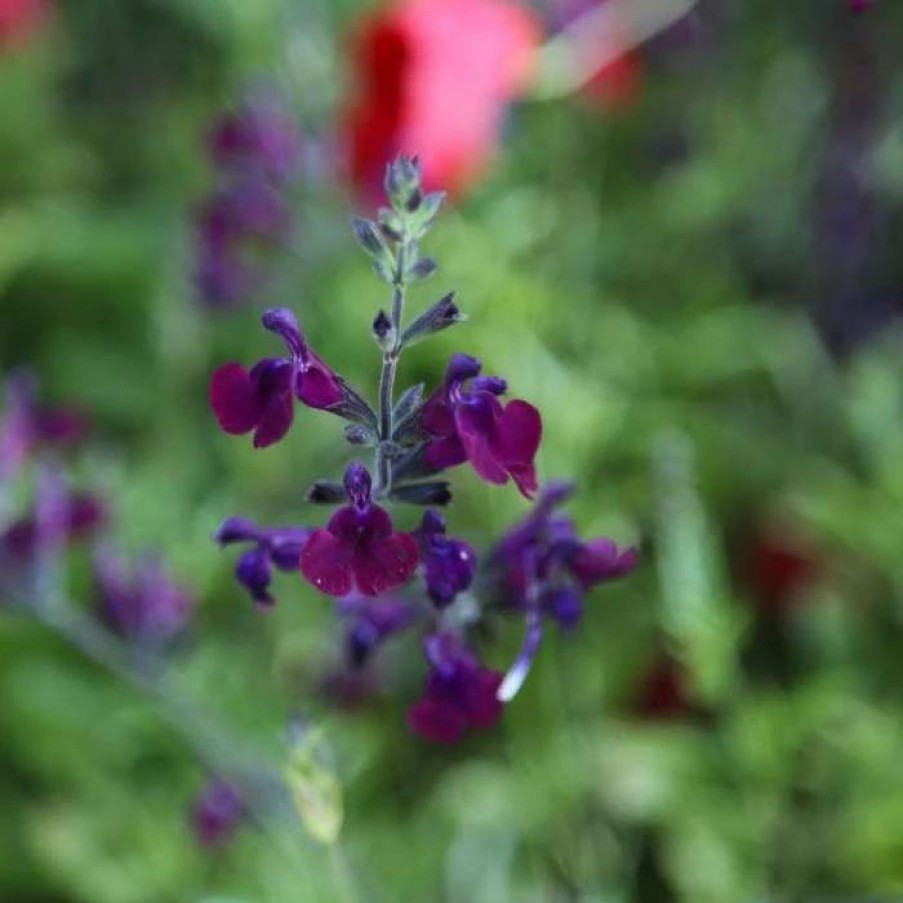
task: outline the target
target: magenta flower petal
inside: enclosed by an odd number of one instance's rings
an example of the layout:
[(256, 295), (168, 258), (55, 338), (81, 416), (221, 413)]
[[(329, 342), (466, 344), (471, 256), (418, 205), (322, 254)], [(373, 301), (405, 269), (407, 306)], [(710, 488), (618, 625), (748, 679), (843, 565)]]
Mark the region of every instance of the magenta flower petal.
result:
[(366, 595), (375, 596), (406, 583), (413, 575), (420, 561), (419, 545), (412, 535), (402, 533), (396, 533), (386, 538), (372, 541), (365, 551), (359, 550), (354, 562), (354, 572), (359, 590)]
[(497, 693), (504, 677), (501, 673), (490, 670), (481, 670), (468, 686), (464, 696), (464, 704), (467, 715), (468, 726), (475, 730), (481, 730), (489, 728), (496, 722), (503, 712), (503, 704), (497, 699)]
[(570, 570), (581, 585), (586, 589), (602, 582), (619, 578), (627, 574), (635, 568), (638, 560), (638, 552), (635, 547), (619, 550), (615, 542), (607, 538), (597, 538), (582, 546), (569, 563)]
[(516, 399), (507, 403), (498, 424), (498, 454), (508, 465), (527, 466), (531, 464), (539, 448), (539, 444), (542, 439), (542, 418), (538, 410), (527, 402)]
[(296, 389), (297, 397), (307, 406), (316, 409), (327, 409), (339, 403), (344, 398), (341, 383), (337, 375), (318, 357), (314, 353), (309, 353), (306, 368), (298, 377)]
[(471, 403), (459, 405), (455, 411), (455, 421), (460, 439), (466, 451), (467, 456), (478, 475), (489, 482), (496, 484), (505, 484), (509, 478), (503, 463), (499, 459), (495, 447), (497, 443), (497, 421), (501, 415), (502, 409), (498, 401), (488, 393), (484, 393)]
[(317, 530), (311, 535), (300, 557), (300, 570), (304, 577), (319, 590), (328, 595), (338, 597), (348, 594), (353, 588), (353, 577), (352, 564), (354, 557), (354, 546), (326, 530)]
[(449, 744), (457, 742), (461, 737), (467, 725), (465, 715), (452, 704), (426, 697), (411, 707), (407, 716), (409, 725), (413, 731), (423, 738), (431, 742)]
[(456, 433), (437, 439), (429, 443), (425, 455), (426, 462), (429, 466), (438, 470), (449, 468), (460, 464), (467, 460), (467, 451)]
[(246, 433), (254, 428), (261, 414), (261, 404), (255, 386), (244, 367), (236, 363), (228, 363), (218, 368), (212, 375), (209, 394), (210, 404), (223, 430), (233, 435)]
[(434, 393), (424, 404), (421, 414), (421, 422), (425, 431), (434, 436), (447, 436), (455, 433), (455, 424), (452, 411), (445, 398), (446, 393), (444, 388)]
[(273, 444), (283, 438), (288, 431), (293, 421), (293, 400), (291, 394), (285, 392), (271, 395), (266, 401), (254, 433), (253, 444), (254, 448), (263, 448)]

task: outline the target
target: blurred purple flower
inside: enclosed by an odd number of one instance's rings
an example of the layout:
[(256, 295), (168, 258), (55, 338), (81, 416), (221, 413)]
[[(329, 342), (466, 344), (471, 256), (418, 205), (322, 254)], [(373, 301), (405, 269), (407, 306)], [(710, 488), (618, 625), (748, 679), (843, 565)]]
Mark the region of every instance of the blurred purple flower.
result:
[(213, 130), (210, 140), (211, 157), (221, 174), (223, 184), (203, 206), (196, 223), (197, 260), (195, 267), (195, 279), (201, 300), (213, 308), (233, 306), (245, 299), (261, 282), (262, 272), (247, 255), (250, 243), (263, 247), (279, 243), (290, 233), (292, 225), (291, 207), (285, 193), (299, 167), (302, 153), (302, 141), (296, 125), (273, 97), (259, 97), (249, 101), (242, 108), (223, 117)]
[(344, 623), (347, 659), (353, 667), (360, 667), (369, 661), (382, 643), (390, 637), (412, 626), (416, 619), (416, 610), (411, 604), (403, 600), (390, 597), (372, 598), (354, 593), (337, 601), (337, 612)]
[(408, 712), (408, 722), (413, 731), (428, 741), (439, 743), (455, 743), (469, 730), (477, 731), (488, 729), (500, 718), (503, 707), (496, 695), (503, 677), (500, 673), (483, 667), (475, 655), (458, 636), (448, 631), (429, 636), (424, 643), (424, 650), (430, 669), (423, 696)]
[(287, 432), (293, 422), (295, 397), (310, 408), (329, 410), (338, 407), (346, 395), (340, 378), (316, 355), (308, 348), (294, 314), (285, 307), (267, 310), (262, 317), (263, 326), (281, 336), (289, 352), (288, 358), (266, 358), (258, 361), (249, 372), (239, 363), (228, 363), (218, 368), (212, 375), (209, 393), (210, 404), (223, 430), (231, 434), (254, 432), (253, 444), (256, 449), (266, 447), (280, 440)]
[(94, 556), (94, 574), (98, 595), (101, 615), (112, 631), (125, 638), (140, 642), (155, 643), (166, 641), (184, 629), (191, 617), (195, 606), (194, 598), (175, 583), (166, 567), (157, 558), (146, 556), (130, 569), (124, 558), (107, 545), (100, 545)]
[(229, 840), (246, 815), (245, 806), (237, 789), (232, 784), (218, 778), (208, 782), (193, 805), (191, 815), (192, 828), (199, 843), (206, 847), (217, 846)]
[(54, 487), (47, 480), (42, 491), (40, 486), (34, 512), (14, 521), (0, 536), (0, 551), (13, 560), (20, 563), (30, 561), (41, 548), (57, 546), (87, 537), (107, 521), (107, 513), (103, 505), (93, 496), (83, 493), (70, 494), (60, 480)]
[(332, 516), (325, 529), (315, 530), (301, 554), (301, 572), (310, 583), (325, 594), (339, 597), (348, 595), (354, 588), (366, 596), (376, 596), (402, 585), (412, 577), (420, 560), (419, 546), (415, 538), (409, 534), (394, 531), (391, 519), (385, 509), (371, 502), (371, 476), (362, 465), (353, 462), (345, 472), (344, 484), (350, 504), (341, 508)]
[(298, 569), (302, 550), (312, 532), (308, 527), (279, 527), (263, 528), (244, 518), (233, 517), (226, 520), (215, 533), (214, 540), (222, 546), (238, 543), (252, 543), (253, 547), (242, 554), (236, 565), (236, 576), (240, 584), (246, 588), (256, 604), (262, 607), (270, 607), (276, 603), (269, 590), (273, 564), (280, 570), (290, 572)]
[(571, 487), (563, 483), (552, 483), (544, 489), (531, 512), (510, 530), (497, 545), (490, 556), (491, 564), (496, 572), (500, 608), (522, 611), (527, 622), (522, 646), (499, 691), (502, 701), (508, 701), (517, 693), (528, 673), (542, 642), (544, 618), (551, 618), (563, 629), (574, 629), (583, 617), (583, 593), (595, 585), (625, 576), (636, 567), (638, 554), (635, 548), (620, 549), (611, 539), (599, 538), (584, 542), (578, 537), (572, 519), (555, 511), (571, 493)]
[[(493, 484), (505, 484), (511, 477), (523, 495), (531, 498), (537, 487), (534, 459), (542, 436), (542, 420), (536, 408), (524, 401), (514, 400), (503, 406), (497, 398), (508, 390), (505, 380), (497, 377), (480, 377), (481, 363), (475, 358), (462, 354), (454, 354), (449, 362), (444, 383), (425, 403), (421, 417), (422, 427), (430, 437), (426, 450), (426, 463), (436, 470), (455, 466), (469, 460), (477, 474)], [(469, 390), (463, 386), (470, 379)]]
[(44, 407), (38, 404), (36, 397), (36, 380), (26, 371), (18, 371), (9, 375), (6, 381), (6, 403), (3, 417), (0, 421), (0, 484), (10, 479), (38, 446), (45, 444), (57, 447), (66, 446), (82, 438), (86, 430), (86, 417), (73, 409)]
[(464, 541), (445, 537), (446, 525), (444, 518), (432, 509), (425, 512), (421, 525), (416, 534), (420, 543), (423, 571), (429, 597), (439, 609), (449, 606), (459, 592), (466, 590), (472, 583), (477, 563), (474, 549)]
[(215, 125), (210, 135), (209, 146), (212, 160), (223, 169), (236, 171), (261, 170), (277, 182), (284, 182), (293, 176), (299, 165), (302, 153), (302, 139), (296, 123), (275, 96), (255, 96), (239, 108), (224, 115)]

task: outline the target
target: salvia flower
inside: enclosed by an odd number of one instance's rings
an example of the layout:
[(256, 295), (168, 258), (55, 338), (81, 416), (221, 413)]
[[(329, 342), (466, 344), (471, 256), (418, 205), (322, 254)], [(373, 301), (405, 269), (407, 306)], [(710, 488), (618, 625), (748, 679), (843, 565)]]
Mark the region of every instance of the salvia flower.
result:
[(196, 838), (201, 845), (208, 847), (218, 846), (230, 839), (246, 814), (246, 808), (237, 787), (226, 781), (218, 778), (208, 782), (193, 805), (191, 813), (191, 823)]
[(364, 21), (353, 46), (354, 93), (346, 115), (345, 140), (351, 178), (356, 188), (368, 199), (378, 192), (386, 161), (398, 153), (419, 155), (427, 191), (441, 187), (460, 194), (480, 176), (498, 143), (505, 109), (525, 87), (534, 66), (541, 33), (537, 24), (524, 5), (506, 0), (398, 0)]
[(192, 595), (175, 583), (167, 568), (157, 558), (146, 556), (130, 569), (127, 562), (108, 545), (101, 545), (95, 552), (93, 566), (101, 615), (112, 631), (123, 637), (140, 643), (157, 644), (168, 640), (183, 630), (192, 616), (195, 604)]
[(423, 646), (430, 669), (423, 696), (408, 712), (408, 721), (411, 728), (424, 739), (438, 743), (455, 743), (468, 731), (480, 731), (490, 728), (501, 716), (503, 706), (496, 696), (502, 680), (501, 673), (484, 667), (457, 634), (449, 632), (441, 632), (428, 637)]
[(416, 608), (405, 600), (391, 597), (371, 598), (357, 592), (337, 601), (337, 612), (344, 624), (347, 661), (354, 667), (360, 667), (369, 661), (383, 642), (413, 625), (417, 617)]
[(270, 592), (273, 565), (281, 571), (294, 572), (298, 568), (302, 551), (312, 532), (309, 528), (288, 526), (264, 528), (244, 518), (233, 517), (226, 520), (214, 534), (215, 541), (222, 546), (238, 543), (251, 543), (252, 547), (239, 557), (236, 567), (236, 579), (248, 592), (257, 606), (269, 607), (276, 603)]
[(45, 484), (44, 491), (39, 493), (34, 512), (26, 514), (11, 524), (0, 536), (0, 551), (12, 560), (22, 563), (29, 561), (43, 547), (61, 545), (88, 537), (107, 521), (107, 512), (99, 500), (87, 493), (70, 493), (63, 486), (60, 493), (55, 487)]
[(477, 563), (476, 555), (472, 547), (464, 541), (446, 537), (446, 520), (437, 512), (431, 509), (425, 513), (417, 535), (420, 543), (423, 572), (428, 595), (437, 607), (444, 608), (451, 604), (458, 593), (467, 589), (473, 581)]
[(211, 406), (223, 430), (231, 434), (254, 433), (253, 442), (255, 448), (268, 447), (283, 438), (293, 422), (295, 398), (310, 408), (326, 410), (338, 409), (345, 398), (342, 381), (320, 358), (309, 349), (294, 314), (285, 308), (267, 310), (262, 317), (263, 327), (281, 336), (288, 351), (288, 357), (261, 359), (249, 371), (237, 363), (228, 363), (218, 368), (212, 375), (209, 396)]
[(302, 147), (299, 133), (291, 119), (273, 97), (255, 97), (239, 109), (224, 116), (216, 125), (210, 139), (210, 155), (220, 174), (220, 185), (202, 206), (196, 222), (197, 257), (195, 279), (201, 300), (211, 307), (230, 307), (246, 299), (261, 284), (263, 273), (251, 252), (280, 244), (291, 233), (292, 219), (287, 190), (299, 167)]
[(496, 571), (500, 606), (504, 609), (522, 611), (525, 616), (525, 637), (520, 651), (500, 689), (500, 697), (506, 702), (516, 694), (526, 677), (541, 645), (544, 619), (552, 619), (562, 629), (574, 629), (583, 617), (585, 592), (598, 584), (616, 579), (629, 573), (637, 564), (637, 549), (620, 549), (611, 539), (599, 538), (584, 543), (578, 536), (571, 518), (557, 512), (557, 507), (569, 496), (571, 489), (567, 484), (553, 483), (543, 491), (532, 511), (499, 542), (490, 558)]
[(11, 374), (6, 381), (6, 400), (4, 413), (0, 425), (0, 483), (10, 479), (37, 448), (45, 444), (57, 448), (68, 446), (83, 437), (86, 429), (86, 419), (80, 412), (66, 408), (46, 407), (38, 403), (36, 380), (26, 371), (18, 371)]
[(421, 425), (430, 438), (425, 453), (426, 463), (437, 471), (469, 461), (478, 475), (490, 483), (506, 484), (510, 476), (524, 496), (531, 498), (538, 488), (534, 460), (542, 435), (542, 419), (536, 408), (522, 400), (513, 400), (503, 405), (498, 398), (507, 391), (507, 383), (501, 378), (480, 376), (481, 362), (465, 354), (455, 354), (450, 360), (443, 385), (426, 401), (421, 416)]
[(409, 534), (394, 531), (390, 516), (384, 509), (371, 501), (372, 482), (369, 472), (361, 464), (353, 463), (345, 470), (344, 485), (350, 504), (339, 509), (330, 519), (326, 528), (314, 531), (301, 554), (301, 572), (310, 583), (325, 594), (338, 597), (345, 596), (355, 589), (366, 596), (380, 595), (406, 583), (414, 574), (420, 559), (418, 541)]

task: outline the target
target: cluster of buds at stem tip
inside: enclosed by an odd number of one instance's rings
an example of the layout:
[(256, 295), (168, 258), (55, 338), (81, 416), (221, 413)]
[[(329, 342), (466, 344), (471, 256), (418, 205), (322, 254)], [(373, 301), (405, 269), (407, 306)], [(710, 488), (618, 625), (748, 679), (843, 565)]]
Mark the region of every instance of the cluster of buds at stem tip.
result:
[[(280, 440), (292, 425), (296, 403), (345, 418), (344, 438), (355, 450), (372, 449), (372, 464), (350, 463), (341, 480), (326, 476), (312, 482), (308, 502), (338, 507), (324, 526), (262, 527), (240, 516), (227, 519), (214, 538), (222, 545), (245, 544), (235, 575), (259, 608), (273, 605), (272, 570), (296, 571), (319, 592), (339, 600), (337, 610), (346, 626), (347, 668), (357, 674), (388, 638), (424, 624), (428, 675), (423, 697), (411, 708), (408, 720), (414, 731), (433, 742), (453, 742), (469, 731), (490, 728), (519, 687), (539, 649), (544, 618), (572, 627), (579, 618), (583, 594), (592, 584), (621, 575), (634, 567), (635, 551), (621, 551), (608, 539), (584, 543), (553, 509), (567, 493), (554, 485), (541, 496), (533, 513), (482, 563), (470, 544), (447, 533), (446, 520), (435, 509), (452, 502), (452, 487), (444, 472), (465, 464), (490, 485), (513, 484), (526, 499), (539, 491), (535, 459), (543, 435), (540, 411), (523, 399), (507, 400), (508, 381), (484, 372), (481, 360), (464, 353), (450, 354), (442, 381), (429, 393), (422, 382), (397, 391), (398, 370), (403, 350), (464, 320), (454, 292), (447, 292), (413, 317), (406, 318), (407, 288), (437, 271), (436, 260), (420, 255), (420, 244), (442, 208), (443, 192), (424, 193), (418, 159), (400, 155), (387, 169), (384, 185), (389, 205), (379, 209), (375, 220), (353, 219), (354, 236), (391, 292), (386, 304), (372, 315), (371, 333), (382, 357), (375, 403), (371, 403), (313, 351), (293, 314), (284, 308), (265, 312), (262, 326), (282, 339), (286, 355), (261, 359), (249, 371), (237, 363), (223, 365), (213, 375), (209, 399), (222, 428), (229, 433), (253, 433), (255, 447), (264, 448)], [(480, 618), (483, 609), (519, 613), (526, 623), (525, 645), (508, 675), (482, 665), (462, 626)], [(410, 533), (397, 529), (386, 506), (389, 502), (426, 507), (419, 527)], [(425, 606), (430, 616), (416, 614)]]

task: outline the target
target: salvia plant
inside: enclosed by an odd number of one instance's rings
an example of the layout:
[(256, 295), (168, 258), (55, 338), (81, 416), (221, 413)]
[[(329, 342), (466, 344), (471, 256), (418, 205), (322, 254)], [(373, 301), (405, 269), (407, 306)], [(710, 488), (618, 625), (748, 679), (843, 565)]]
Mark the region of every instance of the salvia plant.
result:
[[(229, 517), (214, 535), (220, 546), (241, 545), (235, 576), (259, 607), (273, 606), (273, 569), (297, 573), (320, 593), (333, 598), (345, 629), (347, 665), (352, 671), (368, 663), (390, 636), (419, 634), (428, 671), (423, 693), (407, 712), (411, 729), (430, 742), (447, 743), (492, 726), (521, 687), (540, 648), (547, 623), (571, 630), (581, 621), (585, 594), (596, 585), (624, 575), (635, 567), (638, 552), (606, 538), (581, 540), (570, 517), (560, 511), (572, 488), (560, 481), (539, 487), (534, 461), (543, 435), (541, 413), (525, 400), (507, 400), (507, 380), (484, 373), (481, 361), (463, 352), (451, 355), (441, 383), (428, 394), (423, 383), (399, 389), (397, 379), (403, 351), (465, 320), (453, 292), (412, 317), (407, 310), (407, 288), (437, 271), (437, 262), (419, 249), (443, 206), (444, 192), (424, 193), (418, 159), (401, 155), (387, 167), (384, 185), (388, 206), (379, 209), (376, 220), (354, 218), (353, 232), (378, 278), (388, 286), (389, 302), (373, 319), (371, 332), (382, 357), (375, 407), (313, 350), (293, 313), (285, 307), (264, 311), (261, 325), (282, 342), (282, 353), (259, 361), (250, 368), (229, 362), (213, 372), (209, 401), (222, 429), (229, 434), (251, 434), (254, 448), (263, 449), (281, 440), (292, 426), (298, 404), (341, 417), (347, 442), (370, 457), (349, 463), (340, 482), (327, 477), (312, 481), (309, 502), (336, 508), (324, 525), (265, 527), (246, 517)], [(482, 556), (464, 539), (449, 535), (446, 520), (438, 509), (450, 505), (453, 495), (447, 472), (466, 463), (484, 480), (498, 486), (512, 485), (535, 504), (531, 511)], [(505, 674), (484, 665), (472, 640), (475, 625), (491, 612), (509, 615), (522, 623), (523, 642), (516, 658)], [(397, 529), (387, 507), (398, 504), (423, 506), (421, 525), (410, 533)]]

